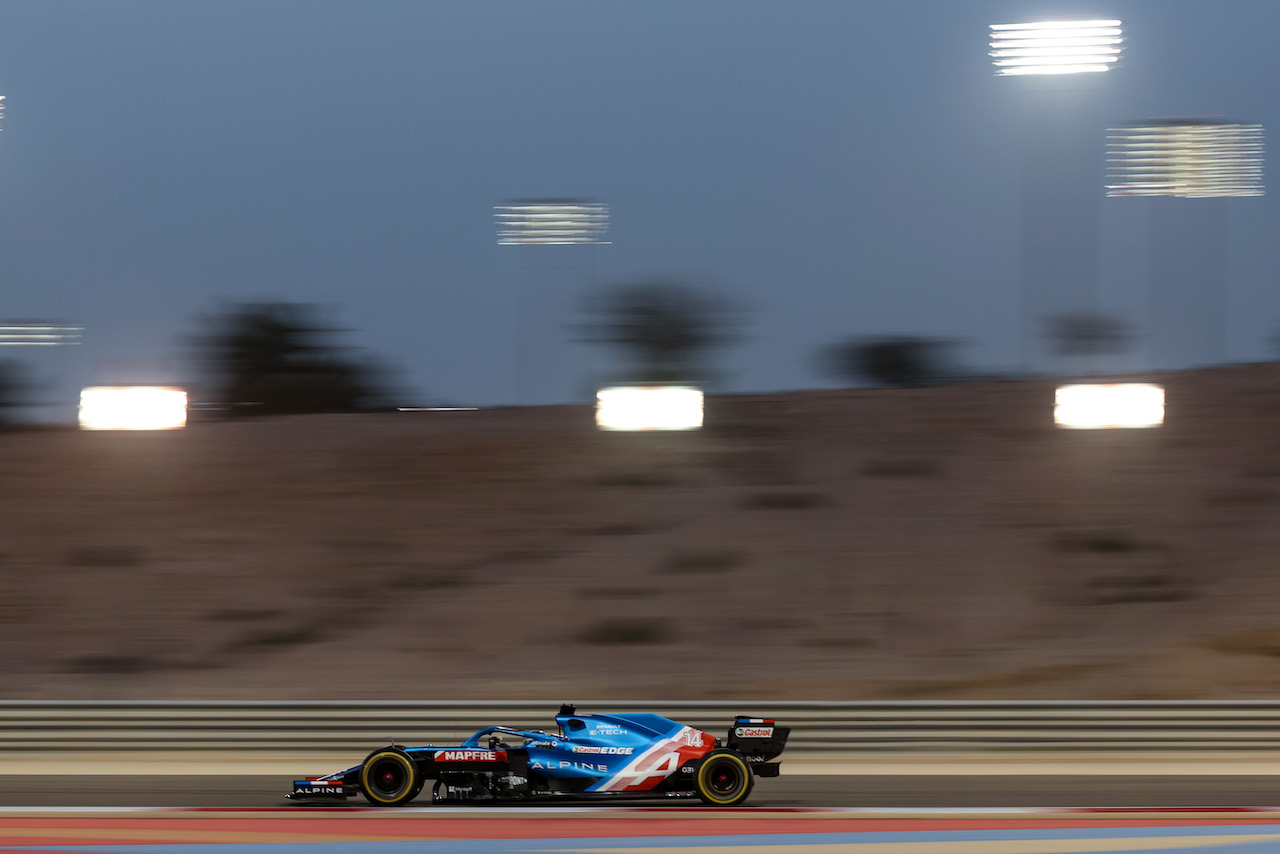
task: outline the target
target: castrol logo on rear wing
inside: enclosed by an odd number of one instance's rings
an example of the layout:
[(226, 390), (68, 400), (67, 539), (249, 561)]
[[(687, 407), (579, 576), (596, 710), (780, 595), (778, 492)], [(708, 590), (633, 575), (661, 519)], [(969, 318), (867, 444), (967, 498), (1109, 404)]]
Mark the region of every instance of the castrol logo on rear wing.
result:
[(740, 738), (768, 738), (772, 737), (774, 732), (773, 727), (748, 726), (736, 728), (735, 735)]

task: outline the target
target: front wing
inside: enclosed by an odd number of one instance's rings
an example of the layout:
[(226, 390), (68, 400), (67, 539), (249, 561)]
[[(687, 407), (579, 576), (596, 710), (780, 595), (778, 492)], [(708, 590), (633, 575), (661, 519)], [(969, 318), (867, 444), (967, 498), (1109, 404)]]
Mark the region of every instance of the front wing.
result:
[(294, 800), (317, 800), (346, 799), (359, 793), (359, 787), (354, 783), (347, 784), (341, 779), (304, 778), (293, 782), (293, 789), (285, 796)]

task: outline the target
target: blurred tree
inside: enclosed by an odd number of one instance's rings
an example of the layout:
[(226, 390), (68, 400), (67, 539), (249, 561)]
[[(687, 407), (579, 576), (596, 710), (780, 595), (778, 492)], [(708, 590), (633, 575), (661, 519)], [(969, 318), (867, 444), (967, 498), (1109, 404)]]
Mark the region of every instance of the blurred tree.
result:
[(28, 390), (28, 385), (24, 380), (18, 363), (11, 361), (0, 361), (0, 430), (6, 429), (13, 426), (14, 420), (11, 412), (25, 402), (25, 396)]
[(1277, 360), (1280, 360), (1280, 329), (1270, 335), (1268, 339), (1272, 353)]
[(366, 411), (386, 404), (385, 371), (329, 341), (338, 330), (321, 323), (315, 306), (287, 303), (233, 304), (199, 320), (200, 330), (192, 341), (210, 382), (212, 402), (231, 414), (287, 414)]
[(706, 352), (736, 340), (738, 323), (730, 303), (687, 284), (658, 281), (648, 281), (617, 287), (601, 295), (588, 299), (585, 308), (587, 319), (581, 326), (582, 338), (585, 342), (613, 345), (624, 351), (632, 361), (636, 382), (674, 382), (691, 380), (702, 369), (701, 360)]
[(1122, 354), (1129, 350), (1133, 342), (1133, 334), (1128, 324), (1121, 319), (1098, 313), (1082, 312), (1059, 315), (1045, 320), (1047, 333), (1057, 353), (1064, 356), (1093, 356)]
[(818, 352), (819, 370), (824, 374), (852, 382), (869, 381), (877, 385), (892, 387), (917, 387), (955, 380), (959, 373), (951, 363), (946, 353), (955, 343), (942, 339), (906, 336), (881, 338), (853, 339), (823, 348)]

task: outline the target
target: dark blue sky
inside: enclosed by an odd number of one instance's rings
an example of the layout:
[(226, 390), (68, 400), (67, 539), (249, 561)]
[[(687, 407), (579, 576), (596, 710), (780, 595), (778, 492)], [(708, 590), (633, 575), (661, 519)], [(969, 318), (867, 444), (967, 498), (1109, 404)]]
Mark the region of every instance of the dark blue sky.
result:
[[(594, 249), (593, 275), (601, 285), (651, 275), (686, 277), (740, 297), (753, 308), (748, 339), (722, 362), (735, 390), (761, 390), (818, 385), (810, 360), (815, 347), (852, 334), (915, 333), (967, 339), (966, 360), (978, 367), (1004, 369), (1017, 364), (1020, 186), (1018, 83), (995, 77), (986, 53), (988, 24), (1063, 13), (1122, 18), (1127, 44), (1122, 65), (1097, 83), (1103, 124), (1155, 116), (1219, 115), (1277, 127), (1280, 5), (1267, 0), (1138, 0), (1099, 2), (638, 0), (634, 2), (356, 2), (235, 0), (38, 2), (0, 4), (0, 92), (8, 97), (0, 150), (0, 318), (58, 317), (86, 324), (85, 344), (60, 367), (74, 383), (182, 379), (179, 336), (219, 299), (289, 299), (330, 305), (351, 339), (399, 364), (417, 394), (489, 405), (514, 398), (521, 251), (495, 245), (491, 206), (511, 196), (588, 196), (611, 204), (611, 245)], [(1260, 358), (1279, 315), (1277, 207), (1272, 197), (1235, 201), (1228, 210), (1228, 358)], [(1149, 259), (1144, 200), (1104, 199), (1099, 185), (1099, 282), (1105, 306), (1139, 319)]]

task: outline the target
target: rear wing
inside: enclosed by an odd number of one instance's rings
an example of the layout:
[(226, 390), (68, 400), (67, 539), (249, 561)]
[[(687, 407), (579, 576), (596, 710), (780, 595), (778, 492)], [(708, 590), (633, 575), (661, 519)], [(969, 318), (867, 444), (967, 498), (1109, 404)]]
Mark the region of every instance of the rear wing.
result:
[(778, 756), (783, 752), (791, 728), (777, 725), (774, 720), (737, 716), (729, 729), (727, 746), (736, 750), (751, 762), (765, 762)]

